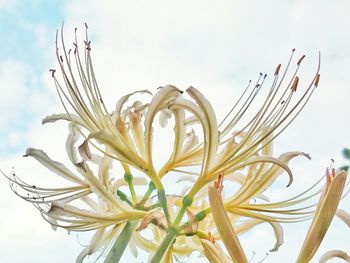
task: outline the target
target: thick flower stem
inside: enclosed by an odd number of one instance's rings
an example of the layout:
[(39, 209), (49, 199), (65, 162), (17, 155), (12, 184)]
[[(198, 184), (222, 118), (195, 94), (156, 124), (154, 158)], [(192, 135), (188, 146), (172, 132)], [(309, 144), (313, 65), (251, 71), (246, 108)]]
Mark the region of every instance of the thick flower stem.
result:
[(164, 188), (160, 190), (158, 190), (158, 201), (164, 212), (164, 214), (166, 218), (169, 225), (171, 224), (171, 220), (170, 215), (168, 208), (167, 199)]
[(120, 260), (126, 247), (127, 246), (136, 226), (137, 226), (139, 221), (137, 220), (133, 220), (135, 221), (129, 221), (124, 227), (114, 244), (112, 248), (108, 254), (106, 259), (105, 259), (104, 263), (118, 263)]
[(166, 252), (172, 244), (174, 241), (178, 233), (177, 228), (173, 227), (170, 227), (166, 236), (163, 240), (159, 248), (154, 255), (151, 260), (150, 263), (159, 263)]

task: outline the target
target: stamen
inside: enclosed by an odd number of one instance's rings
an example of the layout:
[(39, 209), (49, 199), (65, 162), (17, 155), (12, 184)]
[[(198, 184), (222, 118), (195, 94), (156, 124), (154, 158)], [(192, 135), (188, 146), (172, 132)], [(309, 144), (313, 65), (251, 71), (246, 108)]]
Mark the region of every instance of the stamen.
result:
[(293, 83), (291, 87), (291, 90), (295, 92), (297, 89), (298, 84), (299, 80), (299, 77), (296, 76)]
[(274, 76), (278, 75), (281, 67), (281, 64), (279, 64), (276, 69), (274, 75)]
[(299, 66), (305, 57), (305, 55), (304, 55), (298, 60), (297, 65)]
[(320, 74), (317, 74), (316, 76), (315, 85), (314, 83), (315, 87), (318, 87), (319, 82), (320, 78)]
[(214, 181), (214, 188), (217, 189), (220, 194), (221, 195), (223, 188), (223, 175), (224, 174), (220, 173), (217, 179), (217, 180)]

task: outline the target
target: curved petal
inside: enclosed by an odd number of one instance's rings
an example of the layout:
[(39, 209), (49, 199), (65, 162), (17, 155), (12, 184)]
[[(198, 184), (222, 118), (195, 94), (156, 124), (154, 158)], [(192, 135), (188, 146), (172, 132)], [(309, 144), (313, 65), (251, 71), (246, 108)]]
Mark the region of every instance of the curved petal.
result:
[(346, 180), (346, 172), (341, 171), (333, 178), (331, 180), (329, 187), (327, 186), (316, 209), (316, 212), (302, 247), (300, 253), (296, 262), (301, 263), (309, 262), (315, 254), (325, 235), (333, 218), (342, 195)]
[(52, 123), (57, 121), (59, 120), (63, 120), (71, 122), (75, 124), (80, 125), (87, 128), (87, 126), (85, 123), (78, 115), (74, 114), (67, 114), (61, 113), (63, 114), (54, 114), (47, 116), (42, 120), (42, 124)]
[(75, 146), (75, 142), (76, 144), (81, 136), (76, 126), (72, 123), (70, 123), (68, 127), (69, 129), (69, 134), (66, 140), (66, 149), (68, 156), (73, 164), (78, 163), (77, 150)]
[(345, 224), (347, 224), (348, 227), (350, 227), (350, 214), (345, 211), (341, 209), (337, 209), (336, 214)]
[(212, 211), (213, 218), (215, 222), (217, 229), (224, 244), (233, 261), (239, 263), (248, 263), (248, 261), (237, 236), (232, 226), (228, 216), (226, 212), (220, 195), (218, 191), (213, 187), (209, 187), (209, 198), (210, 204)]
[(89, 245), (81, 251), (76, 260), (76, 263), (82, 263), (86, 256), (90, 255), (94, 253), (99, 249), (102, 237), (103, 237), (105, 228), (101, 228), (100, 230), (99, 228), (91, 239)]
[(331, 250), (327, 252), (320, 258), (320, 259), (319, 263), (325, 263), (329, 260), (333, 258), (340, 258), (344, 260), (346, 262), (350, 263), (350, 257), (346, 252), (339, 250)]
[(115, 107), (116, 119), (119, 119), (121, 116), (121, 111), (124, 105), (132, 95), (139, 93), (146, 93), (152, 95), (152, 93), (148, 90), (140, 90), (128, 94), (120, 98), (117, 103)]
[(61, 176), (67, 180), (76, 183), (83, 185), (87, 184), (81, 179), (74, 174), (65, 166), (61, 163), (57, 162), (53, 160), (43, 151), (39, 149), (29, 148), (26, 151), (26, 152), (25, 156), (29, 156), (34, 158), (47, 168), (56, 174)]
[(152, 125), (156, 114), (170, 101), (175, 99), (181, 94), (180, 90), (173, 86), (169, 85), (161, 88), (153, 97), (145, 118), (145, 130), (144, 134), (145, 138), (145, 145), (146, 157), (147, 163), (151, 164), (153, 163), (152, 156), (152, 138), (153, 130)]
[(216, 117), (215, 113), (210, 103), (198, 90), (193, 87), (191, 87), (186, 90), (189, 95), (195, 100), (199, 107), (202, 112), (203, 112), (208, 129), (206, 133), (205, 143), (207, 149), (205, 153), (207, 160), (203, 164), (204, 168), (203, 169), (204, 174), (209, 169), (212, 164), (215, 157), (218, 146), (219, 134)]

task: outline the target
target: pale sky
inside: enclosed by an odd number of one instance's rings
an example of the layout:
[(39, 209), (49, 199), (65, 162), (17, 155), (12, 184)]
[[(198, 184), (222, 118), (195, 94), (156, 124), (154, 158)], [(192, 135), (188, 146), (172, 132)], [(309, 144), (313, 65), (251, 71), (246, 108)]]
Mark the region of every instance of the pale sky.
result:
[[(268, 74), (267, 82), (271, 83), (274, 70), (277, 64), (285, 65), (292, 49), (296, 47), (297, 55), (307, 55), (300, 73), (301, 86), (309, 81), (317, 66), (318, 52), (322, 54), (320, 86), (301, 114), (275, 142), (276, 156), (285, 151), (298, 150), (309, 153), (313, 157), (310, 162), (301, 158), (289, 164), (295, 175), (294, 191), (301, 189), (323, 174), (333, 157), (335, 167), (347, 164), (341, 155), (342, 148), (350, 146), (349, 102), (350, 94), (350, 19), (349, 15), (350, 5), (349, 0), (321, 1), (284, 0), (276, 1), (202, 1), (102, 1), (81, 0), (63, 1), (26, 0), (20, 1), (0, 0), (0, 114), (0, 169), (9, 174), (13, 167), (18, 175), (27, 181), (33, 180), (44, 185), (55, 177), (33, 160), (21, 158), (27, 147), (42, 148), (58, 161), (67, 161), (64, 150), (66, 126), (62, 124), (42, 126), (41, 121), (46, 115), (63, 112), (48, 70), (57, 67), (54, 51), (55, 30), (65, 21), (65, 34), (68, 44), (73, 37), (74, 27), (78, 29), (83, 39), (84, 21), (88, 23), (90, 37), (92, 41), (94, 66), (101, 91), (108, 105), (112, 107), (119, 97), (134, 90), (145, 89), (156, 91), (157, 87), (167, 84), (172, 84), (182, 89), (193, 86), (199, 89), (212, 103), (219, 120), (230, 108), (243, 90), (249, 79), (255, 79), (261, 71)], [(36, 209), (13, 194), (4, 178), (0, 178), (0, 206), (2, 211), (0, 219), (0, 261), (11, 263), (36, 262), (73, 262), (87, 241), (85, 237), (59, 230), (55, 232), (44, 221)], [(265, 262), (293, 262), (297, 255), (309, 224), (294, 224), (285, 227), (285, 243), (277, 253), (270, 253)], [(251, 262), (259, 262), (267, 250), (273, 246), (272, 231), (268, 225), (262, 225), (241, 238), (248, 256), (257, 253)], [(341, 249), (350, 253), (350, 230), (340, 219), (335, 218), (313, 262), (318, 262), (320, 255), (331, 249)], [(122, 262), (146, 262), (147, 258), (141, 253), (136, 260), (128, 253)], [(345, 197), (340, 207), (350, 211), (349, 197)], [(277, 194), (284, 195), (284, 188)], [(194, 259), (188, 262), (199, 262)]]

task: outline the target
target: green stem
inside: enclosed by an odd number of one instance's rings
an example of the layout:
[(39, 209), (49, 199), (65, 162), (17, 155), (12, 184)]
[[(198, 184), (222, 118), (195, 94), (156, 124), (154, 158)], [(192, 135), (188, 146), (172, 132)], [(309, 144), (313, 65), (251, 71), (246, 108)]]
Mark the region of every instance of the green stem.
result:
[(133, 182), (128, 182), (129, 189), (131, 194), (132, 199), (134, 206), (137, 202), (137, 199), (134, 187), (135, 186), (131, 183)]
[(131, 206), (133, 206), (133, 203), (130, 201), (125, 193), (118, 189), (117, 192), (117, 194), (121, 200), (126, 202), (127, 203)]
[(180, 223), (184, 214), (186, 211), (187, 207), (183, 206), (182, 206), (175, 219), (173, 225), (178, 226)]
[(155, 186), (153, 182), (150, 182), (149, 185), (148, 189), (144, 195), (142, 199), (137, 205), (137, 207), (142, 207), (146, 201), (147, 201), (154, 190), (155, 188)]
[(164, 188), (160, 190), (158, 190), (158, 201), (164, 212), (164, 214), (167, 220), (168, 225), (172, 224), (171, 223), (171, 219), (170, 214), (168, 208), (167, 199)]
[(118, 263), (120, 260), (126, 247), (127, 246), (132, 235), (135, 229), (138, 224), (138, 220), (133, 220), (135, 221), (130, 221), (126, 224), (118, 237), (113, 245), (104, 262), (105, 263)]
[(170, 227), (166, 236), (163, 240), (159, 248), (154, 255), (151, 260), (150, 263), (160, 263), (163, 256), (172, 244), (174, 241), (176, 237), (178, 232), (177, 228), (173, 227)]
[(148, 211), (154, 209), (161, 206), (160, 205), (159, 203), (155, 203), (150, 206), (146, 207), (145, 206), (145, 211)]
[(134, 206), (137, 203), (137, 199), (133, 183), (132, 184), (133, 178), (133, 177), (131, 173), (129, 172), (125, 172), (124, 176), (124, 180), (127, 182), (130, 192)]

